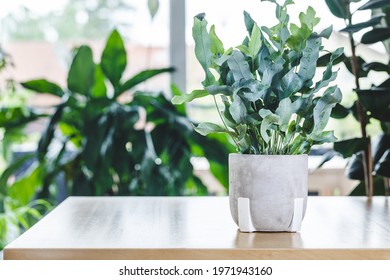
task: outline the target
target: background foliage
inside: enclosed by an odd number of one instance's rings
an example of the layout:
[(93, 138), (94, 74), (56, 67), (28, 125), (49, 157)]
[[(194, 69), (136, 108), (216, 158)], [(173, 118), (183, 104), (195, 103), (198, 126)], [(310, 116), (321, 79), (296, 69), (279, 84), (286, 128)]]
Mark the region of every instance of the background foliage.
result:
[[(360, 2), (359, 0), (349, 1), (326, 0), (328, 7), (335, 16), (344, 19), (347, 25), (341, 32), (346, 32), (350, 38), (351, 56), (342, 55), (338, 62), (343, 62), (355, 77), (355, 84), (356, 100), (352, 107), (348, 108), (338, 105), (332, 113), (333, 117), (344, 118), (351, 113), (360, 123), (362, 137), (340, 141), (334, 144), (334, 150), (346, 158), (350, 158), (347, 173), (349, 178), (363, 181), (351, 194), (356, 195), (383, 195), (389, 188), (390, 166), (390, 74), (386, 80), (381, 82), (373, 81), (371, 88), (361, 89), (359, 79), (368, 76), (369, 71), (390, 73), (390, 62), (386, 64), (375, 62), (367, 63), (356, 51), (357, 43), (355, 39), (355, 33), (369, 29), (361, 37), (360, 44), (367, 44), (382, 43), (390, 54), (390, 2), (385, 0), (371, 0), (361, 5), (355, 12), (351, 12), (351, 2)], [(373, 119), (379, 120), (383, 132), (372, 142), (366, 131), (366, 126)], [(360, 11), (372, 10), (372, 18), (365, 22), (354, 22)], [(329, 57), (324, 56), (320, 61), (326, 61)]]

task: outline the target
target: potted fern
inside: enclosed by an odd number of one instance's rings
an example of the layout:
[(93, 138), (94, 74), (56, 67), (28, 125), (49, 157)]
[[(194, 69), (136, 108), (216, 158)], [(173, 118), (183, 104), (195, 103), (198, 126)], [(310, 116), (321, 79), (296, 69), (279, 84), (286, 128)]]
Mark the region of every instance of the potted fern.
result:
[(221, 119), (221, 124), (205, 122), (195, 126), (195, 130), (203, 135), (214, 133), (228, 133), (236, 145), (238, 153), (229, 155), (229, 185), (230, 207), (233, 219), (242, 231), (298, 231), (306, 209), (307, 193), (307, 155), (313, 145), (336, 141), (333, 131), (325, 131), (332, 109), (343, 98), (337, 86), (330, 86), (337, 76), (337, 72), (333, 72), (332, 67), (336, 60), (343, 52), (342, 48), (336, 50), (330, 57), (320, 80), (314, 82), (318, 57), (323, 48), (321, 39), (331, 36), (332, 26), (319, 33), (314, 32), (314, 28), (319, 22), (314, 9), (310, 7), (299, 15), (300, 26), (290, 22), (287, 7), (294, 1), (286, 0), (281, 6), (275, 1), (278, 24), (271, 28), (258, 26), (248, 13), (244, 12), (245, 23), (248, 35), (240, 46), (226, 49), (216, 34), (214, 25), (208, 31), (205, 14), (194, 16), (193, 35), (195, 42), (195, 54), (205, 72), (205, 78), (202, 89), (173, 98), (172, 103), (179, 104), (209, 95), (213, 97)]

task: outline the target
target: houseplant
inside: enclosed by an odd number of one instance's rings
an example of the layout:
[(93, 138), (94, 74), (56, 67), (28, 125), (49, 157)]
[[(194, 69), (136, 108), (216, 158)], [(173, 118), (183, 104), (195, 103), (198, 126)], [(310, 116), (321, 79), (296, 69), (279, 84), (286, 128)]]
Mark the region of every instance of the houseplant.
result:
[[(335, 16), (345, 20), (347, 26), (339, 31), (348, 34), (351, 56), (342, 55), (338, 61), (344, 63), (355, 79), (354, 90), (356, 94), (356, 99), (353, 105), (349, 108), (338, 105), (332, 116), (338, 118), (343, 118), (351, 114), (356, 118), (360, 125), (361, 137), (343, 140), (334, 143), (334, 150), (345, 158), (350, 158), (347, 170), (347, 174), (350, 179), (360, 180), (361, 182), (351, 193), (351, 195), (382, 195), (390, 193), (390, 95), (390, 62), (384, 63), (373, 61), (367, 63), (357, 47), (359, 43), (356, 39), (356, 32), (365, 31), (360, 40), (361, 44), (370, 45), (376, 43), (384, 44), (387, 54), (390, 54), (390, 2), (381, 0), (359, 1), (348, 1), (326, 0), (328, 7)], [(370, 133), (367, 132), (367, 126), (373, 119), (380, 122), (382, 133), (371, 141)], [(361, 12), (371, 10), (372, 18), (363, 22), (355, 22)], [(372, 85), (368, 89), (361, 86), (362, 78), (368, 78)], [(379, 80), (377, 75), (372, 75), (373, 72), (383, 72), (388, 75), (385, 79)], [(356, 2), (358, 8), (353, 14), (351, 11), (351, 2)], [(320, 61), (326, 61), (326, 57), (322, 57)]]
[[(207, 195), (207, 188), (193, 172), (193, 167), (190, 161), (191, 157), (204, 156), (209, 160), (212, 172), (224, 183), (224, 176), (218, 174), (227, 174), (227, 161), (223, 155), (228, 153), (227, 148), (220, 143), (220, 139), (199, 137), (193, 130), (184, 106), (173, 106), (163, 92), (148, 92), (136, 90), (137, 85), (157, 75), (172, 72), (173, 68), (153, 69), (146, 69), (131, 77), (125, 78), (124, 72), (128, 64), (126, 59), (127, 55), (121, 35), (115, 29), (109, 37), (99, 63), (94, 63), (91, 48), (85, 45), (77, 48), (68, 74), (67, 87), (63, 88), (45, 79), (39, 79), (23, 82), (23, 86), (38, 93), (46, 93), (58, 96), (62, 99), (48, 117), (46, 128), (40, 139), (35, 159), (35, 168), (42, 172), (40, 187), (37, 191), (39, 197), (48, 198), (55, 202), (60, 201), (67, 195)], [(59, 189), (58, 178), (63, 178), (65, 189)], [(130, 98), (119, 100), (124, 95)], [(174, 93), (179, 91), (173, 86)]]
[[(21, 232), (28, 229), (44, 215), (51, 207), (47, 201), (34, 199), (37, 178), (39, 175), (37, 172), (31, 175), (31, 180), (17, 180), (12, 184), (7, 184), (8, 178), (12, 175), (20, 176), (21, 170), (21, 165), (27, 160), (31, 159), (31, 155), (26, 155), (19, 157), (15, 157), (13, 146), (24, 142), (27, 137), (23, 130), (26, 124), (33, 119), (37, 119), (40, 115), (27, 107), (24, 95), (16, 91), (14, 81), (10, 79), (4, 84), (0, 82), (0, 184), (0, 252), (4, 246), (21, 234)], [(12, 62), (10, 56), (4, 52), (0, 44), (0, 75), (8, 67), (12, 67)], [(26, 173), (29, 173), (27, 169)]]
[[(204, 123), (195, 126), (195, 130), (204, 136), (213, 133), (228, 133), (236, 145), (239, 154), (231, 154), (229, 158), (230, 205), (233, 218), (242, 231), (298, 231), (306, 208), (307, 186), (307, 154), (313, 145), (337, 140), (332, 131), (324, 131), (333, 107), (342, 100), (341, 93), (337, 86), (328, 86), (335, 80), (337, 73), (332, 71), (332, 67), (336, 60), (343, 52), (342, 48), (336, 50), (331, 56), (319, 81), (313, 81), (316, 70), (319, 53), (323, 51), (322, 38), (328, 38), (332, 31), (332, 26), (319, 33), (313, 31), (319, 20), (311, 7), (299, 15), (300, 26), (290, 23), (286, 7), (294, 2), (287, 0), (281, 6), (275, 1), (278, 24), (271, 28), (258, 26), (248, 13), (244, 12), (245, 25), (249, 34), (240, 45), (235, 48), (225, 49), (222, 42), (216, 34), (214, 25), (207, 31), (207, 22), (203, 13), (194, 17), (193, 36), (195, 43), (195, 54), (205, 72), (206, 78), (202, 83), (204, 88), (181, 96), (175, 96), (171, 102), (179, 104), (209, 95), (214, 99), (222, 124)], [(217, 99), (218, 95), (221, 99), (223, 109)]]

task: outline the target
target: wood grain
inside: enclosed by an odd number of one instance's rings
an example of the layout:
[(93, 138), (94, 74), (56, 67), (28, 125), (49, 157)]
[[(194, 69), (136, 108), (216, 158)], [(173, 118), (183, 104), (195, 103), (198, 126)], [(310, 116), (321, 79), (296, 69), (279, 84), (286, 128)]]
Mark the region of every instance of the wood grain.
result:
[(243, 233), (239, 232), (230, 215), (228, 197), (71, 197), (64, 202), (28, 231), (4, 249), (4, 259), (390, 259), (390, 220), (389, 199), (384, 197), (375, 197), (370, 200), (364, 197), (309, 197), (307, 213), (299, 233)]

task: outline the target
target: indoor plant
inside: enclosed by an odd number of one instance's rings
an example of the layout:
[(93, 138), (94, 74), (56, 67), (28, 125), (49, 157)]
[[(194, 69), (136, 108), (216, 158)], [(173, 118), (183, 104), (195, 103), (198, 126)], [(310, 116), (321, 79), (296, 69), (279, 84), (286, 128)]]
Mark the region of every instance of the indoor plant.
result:
[[(203, 89), (172, 98), (172, 102), (178, 104), (191, 101), (196, 98), (212, 95), (221, 119), (221, 125), (210, 123), (201, 123), (194, 127), (196, 131), (203, 135), (220, 132), (229, 134), (237, 147), (239, 154), (231, 154), (229, 158), (230, 205), (233, 218), (242, 231), (294, 231), (299, 230), (306, 206), (307, 188), (307, 154), (313, 145), (337, 140), (332, 131), (324, 131), (333, 107), (342, 100), (341, 93), (337, 86), (329, 86), (338, 73), (331, 70), (335, 61), (343, 52), (342, 48), (336, 50), (331, 56), (323, 73), (321, 81), (313, 82), (319, 55), (322, 50), (322, 39), (331, 36), (332, 26), (319, 33), (312, 31), (319, 21), (313, 8), (309, 7), (306, 12), (299, 15), (300, 26), (289, 22), (287, 6), (294, 1), (286, 0), (282, 6), (275, 1), (278, 24), (271, 28), (258, 26), (248, 13), (244, 12), (245, 24), (249, 34), (239, 46), (225, 50), (223, 44), (216, 34), (214, 25), (207, 31), (207, 22), (203, 13), (194, 17), (193, 36), (195, 43), (195, 54), (205, 72), (206, 78), (202, 83)], [(216, 96), (221, 96), (222, 110)]]
[[(122, 37), (116, 29), (109, 36), (99, 63), (94, 62), (91, 48), (86, 45), (77, 48), (68, 73), (67, 87), (62, 87), (44, 79), (39, 79), (23, 82), (23, 86), (38, 93), (47, 93), (61, 97), (61, 102), (56, 106), (48, 117), (47, 125), (40, 139), (31, 175), (38, 169), (42, 175), (37, 195), (43, 198), (49, 198), (55, 202), (63, 200), (66, 195), (206, 195), (208, 190), (199, 177), (195, 175), (190, 161), (191, 157), (204, 156), (209, 160), (211, 172), (227, 187), (227, 183), (224, 175), (228, 173), (227, 161), (224, 155), (229, 152), (226, 146), (221, 144), (222, 138), (205, 138), (194, 132), (184, 106), (173, 106), (163, 92), (148, 92), (136, 90), (136, 86), (160, 74), (173, 71), (173, 68), (153, 69), (146, 69), (129, 78), (124, 73), (128, 65), (127, 55)], [(125, 95), (130, 98), (120, 100)], [(57, 182), (62, 178), (62, 186)], [(174, 93), (179, 91), (173, 86)]]
[[(384, 44), (388, 57), (390, 53), (390, 2), (382, 0), (361, 1), (357, 0), (351, 1), (325, 0), (332, 14), (345, 20), (346, 27), (339, 31), (348, 34), (351, 56), (341, 55), (339, 61), (344, 63), (348, 70), (353, 74), (355, 79), (354, 90), (356, 94), (356, 99), (352, 106), (348, 108), (338, 105), (331, 116), (338, 118), (344, 118), (352, 114), (360, 124), (361, 137), (346, 139), (334, 143), (334, 150), (345, 158), (350, 158), (347, 168), (347, 176), (352, 179), (361, 181), (350, 195), (365, 195), (369, 196), (390, 194), (390, 66), (390, 62), (384, 63), (374, 61), (366, 62), (362, 52), (358, 47), (359, 44), (370, 45), (376, 43)], [(382, 132), (376, 137), (372, 139), (367, 126), (375, 120), (379, 121)], [(372, 17), (368, 20), (363, 22), (356, 22), (362, 11), (371, 10)], [(370, 88), (362, 86), (362, 79), (368, 78), (371, 84)], [(364, 31), (359, 43), (356, 40), (356, 33)], [(359, 6), (354, 13), (352, 12), (351, 2)], [(330, 159), (335, 152), (327, 154), (326, 159)], [(329, 57), (323, 56), (319, 61), (325, 61)], [(386, 73), (382, 79), (378, 72)]]

